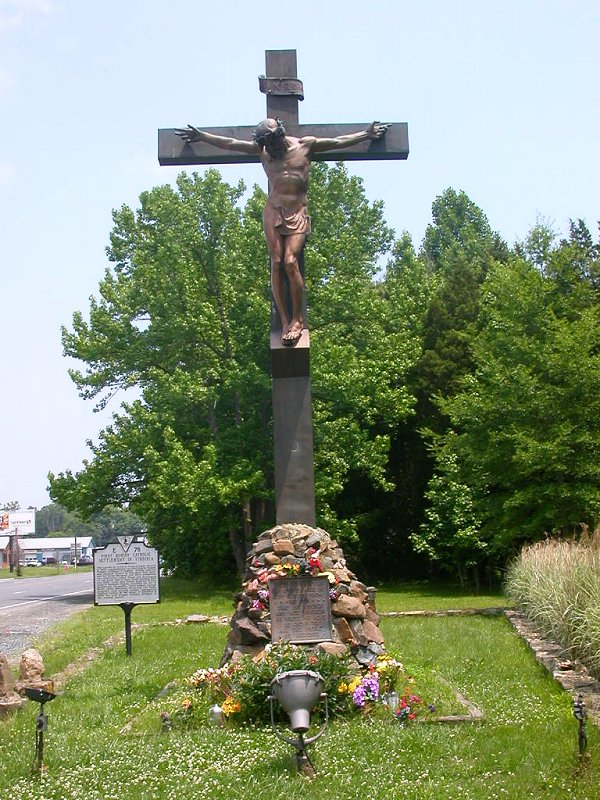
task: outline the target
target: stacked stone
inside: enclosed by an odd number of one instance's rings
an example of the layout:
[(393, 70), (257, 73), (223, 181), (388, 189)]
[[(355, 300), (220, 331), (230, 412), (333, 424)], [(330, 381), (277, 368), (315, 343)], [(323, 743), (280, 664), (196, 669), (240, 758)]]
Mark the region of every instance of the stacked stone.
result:
[(26, 688), (42, 689), (53, 692), (53, 682), (43, 678), (44, 668), (42, 656), (37, 650), (30, 648), (23, 653), (20, 660), (19, 679), (15, 681), (5, 654), (0, 654), (0, 719), (15, 711), (27, 702), (23, 697)]
[(0, 654), (0, 719), (10, 714), (19, 708), (25, 702), (21, 696), (16, 692), (15, 681), (6, 656), (5, 654)]
[(342, 656), (350, 651), (361, 665), (372, 663), (384, 648), (384, 639), (379, 627), (379, 618), (375, 606), (375, 589), (360, 582), (348, 567), (342, 550), (325, 530), (301, 524), (282, 524), (262, 533), (248, 555), (246, 572), (241, 591), (234, 596), (235, 611), (231, 620), (227, 644), (221, 664), (248, 654), (259, 656), (271, 639), (271, 626), (268, 597), (268, 580), (272, 578), (287, 579), (281, 575), (292, 574), (297, 568), (301, 573), (326, 574), (330, 581), (330, 596), (332, 616), (332, 640), (314, 643), (319, 649)]

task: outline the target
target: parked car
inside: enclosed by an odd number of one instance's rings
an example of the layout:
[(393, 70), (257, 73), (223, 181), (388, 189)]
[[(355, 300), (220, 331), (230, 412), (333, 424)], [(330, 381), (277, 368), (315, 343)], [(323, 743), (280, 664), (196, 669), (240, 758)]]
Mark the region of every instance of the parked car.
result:
[(89, 565), (93, 564), (93, 559), (88, 556), (81, 556), (76, 560), (75, 558), (71, 559), (71, 564), (74, 565), (76, 564), (80, 566)]
[(40, 562), (36, 559), (27, 559), (24, 561), (20, 562), (21, 566), (31, 567), (35, 567), (40, 566)]

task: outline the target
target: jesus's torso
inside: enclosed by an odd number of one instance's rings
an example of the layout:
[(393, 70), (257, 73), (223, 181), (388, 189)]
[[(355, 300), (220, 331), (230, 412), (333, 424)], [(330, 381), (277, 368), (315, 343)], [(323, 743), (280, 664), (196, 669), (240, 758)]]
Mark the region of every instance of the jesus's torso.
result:
[(286, 137), (288, 148), (280, 155), (272, 156), (264, 149), (260, 156), (263, 167), (269, 180), (269, 204), (277, 208), (283, 208), (296, 211), (307, 204), (307, 196), (310, 166), (310, 148), (294, 137)]

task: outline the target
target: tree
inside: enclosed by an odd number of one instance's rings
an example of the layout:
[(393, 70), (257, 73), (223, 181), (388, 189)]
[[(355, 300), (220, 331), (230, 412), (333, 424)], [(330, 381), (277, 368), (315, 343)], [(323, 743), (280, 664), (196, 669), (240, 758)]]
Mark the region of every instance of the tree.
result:
[(449, 189), (432, 204), (432, 222), (427, 228), (422, 247), (417, 255), (406, 235), (398, 244), (385, 277), (384, 286), (396, 319), (409, 318), (413, 346), (419, 349), (408, 374), (408, 391), (417, 397), (413, 414), (395, 428), (390, 450), (390, 470), (395, 477), (396, 490), (379, 505), (385, 508), (380, 521), (388, 542), (393, 544), (386, 552), (394, 552), (397, 558), (385, 560), (396, 575), (405, 563), (412, 570), (418, 566), (410, 545), (410, 536), (420, 529), (427, 505), (426, 491), (434, 469), (434, 459), (428, 444), (432, 432), (442, 433), (448, 426), (448, 419), (440, 405), (440, 398), (451, 396), (459, 390), (462, 378), (473, 368), (472, 340), (476, 332), (482, 282), (495, 258), (506, 259), (508, 250), (483, 213), (464, 193)]
[[(203, 177), (179, 175), (176, 189), (163, 185), (141, 195), (137, 213), (125, 207), (115, 213), (109, 256), (112, 265), (100, 283), (100, 297), (91, 301), (89, 321), (76, 312), (72, 329), (62, 332), (65, 353), (85, 363), (85, 369), (71, 372), (82, 396), (104, 404), (119, 391), (134, 387), (140, 396), (125, 403), (92, 447), (92, 457), (79, 474), (50, 475), (52, 498), (87, 515), (108, 506), (127, 504), (146, 521), (152, 542), (159, 545), (167, 564), (195, 571), (227, 569), (234, 557), (240, 571), (251, 539), (273, 516), (272, 446), (270, 432), (271, 400), (268, 355), (269, 290), (267, 261), (261, 227), (262, 192), (256, 188), (243, 206), (243, 185), (231, 187), (212, 169)], [(390, 245), (392, 235), (383, 222), (381, 205), (367, 203), (360, 180), (349, 177), (344, 168), (314, 164), (310, 200), (316, 233), (306, 250), (309, 311), (313, 340), (313, 377), (318, 510), (324, 522), (335, 524), (335, 502), (351, 469), (359, 472), (370, 483), (387, 486), (386, 455), (390, 427), (411, 405), (402, 377), (410, 365), (410, 353), (373, 281), (378, 258)], [(340, 533), (354, 531), (352, 520), (339, 524)]]
[[(573, 236), (548, 250), (543, 258), (514, 258), (507, 264), (495, 264), (485, 283), (478, 335), (473, 342), (475, 370), (464, 378), (461, 390), (441, 403), (451, 422), (450, 429), (435, 440), (436, 477), (429, 491), (431, 505), (426, 524), (415, 538), (418, 546), (438, 558), (452, 557), (453, 563), (479, 563), (487, 558), (499, 564), (525, 541), (534, 540), (552, 531), (572, 532), (581, 522), (594, 527), (600, 512), (600, 472), (595, 455), (600, 428), (600, 306), (593, 302), (593, 270), (581, 270), (581, 246)], [(467, 554), (461, 546), (467, 541)]]
[(105, 544), (116, 536), (121, 535), (139, 535), (145, 533), (145, 525), (143, 521), (128, 509), (109, 507), (90, 515), (89, 519), (85, 521), (79, 516), (56, 503), (51, 503), (37, 510), (36, 515), (36, 534), (41, 537), (60, 535), (92, 536), (98, 546)]
[(186, 559), (196, 566), (205, 553), (210, 557), (222, 556), (221, 535), (227, 532), (239, 566), (246, 554), (239, 520), (250, 499), (266, 494), (265, 476), (269, 468), (266, 355), (259, 346), (260, 332), (267, 328), (268, 300), (260, 259), (256, 257), (260, 235), (257, 202), (249, 204), (244, 220), (237, 204), (245, 188), (227, 186), (213, 169), (204, 177), (179, 175), (176, 191), (167, 185), (142, 194), (137, 214), (125, 207), (116, 212), (108, 256), (114, 266), (100, 283), (100, 300), (92, 299), (88, 323), (79, 312), (74, 315), (72, 331), (63, 330), (64, 352), (85, 362), (87, 371), (71, 371), (82, 397), (97, 398), (102, 406), (119, 390), (136, 387), (141, 397), (125, 404), (92, 448), (93, 458), (78, 475), (51, 476), (51, 493), (65, 505), (88, 515), (107, 506), (128, 504), (148, 522), (150, 535), (161, 547), (168, 563), (181, 563), (181, 541), (185, 542)]

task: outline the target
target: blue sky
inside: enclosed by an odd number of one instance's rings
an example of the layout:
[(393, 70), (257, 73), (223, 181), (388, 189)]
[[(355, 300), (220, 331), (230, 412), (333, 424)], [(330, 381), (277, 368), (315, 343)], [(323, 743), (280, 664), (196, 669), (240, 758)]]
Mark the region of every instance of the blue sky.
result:
[[(431, 217), (431, 202), (449, 186), (466, 192), (510, 245), (524, 236), (540, 217), (564, 234), (570, 218), (583, 218), (596, 235), (598, 218), (600, 107), (598, 102), (600, 5), (596, 0), (469, 0), (450, 2), (438, 0), (325, 3), (211, 3), (194, 0), (0, 0), (0, 293), (2, 309), (0, 418), (1, 422), (0, 501), (18, 500), (23, 507), (48, 503), (46, 473), (78, 468), (89, 453), (86, 444), (118, 409), (118, 401), (101, 414), (77, 396), (60, 343), (60, 325), (69, 325), (74, 310), (85, 312), (108, 263), (105, 256), (113, 208), (136, 205), (140, 192), (175, 179), (177, 168), (159, 168), (156, 155), (157, 128), (186, 125), (254, 124), (264, 117), (265, 102), (257, 87), (266, 49), (296, 49), (306, 97), (300, 108), (301, 122), (408, 121), (411, 153), (407, 162), (356, 163), (349, 169), (362, 176), (370, 200), (383, 199), (388, 223), (399, 232), (407, 230), (418, 247)], [(226, 180), (265, 184), (260, 166), (222, 167)]]

